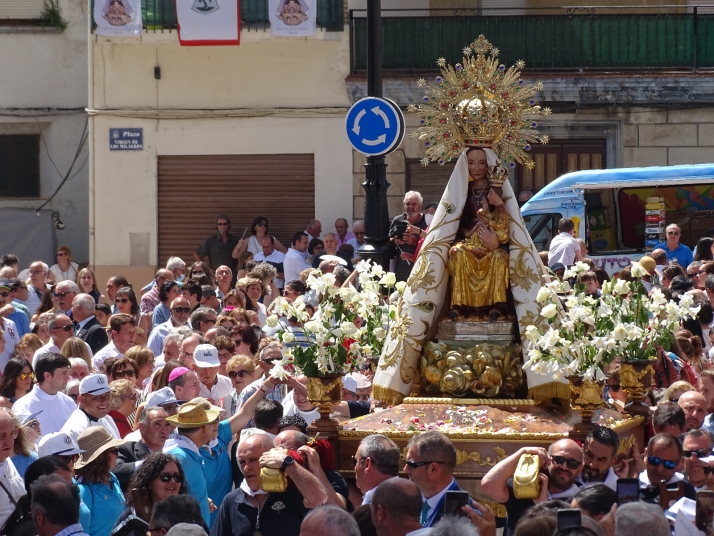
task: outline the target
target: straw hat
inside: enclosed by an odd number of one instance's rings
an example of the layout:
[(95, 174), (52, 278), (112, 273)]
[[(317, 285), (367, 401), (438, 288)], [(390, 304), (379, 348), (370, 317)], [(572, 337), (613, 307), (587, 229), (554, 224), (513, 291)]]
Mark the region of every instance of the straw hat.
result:
[(100, 426), (89, 427), (76, 438), (79, 446), (83, 451), (74, 466), (76, 468), (81, 468), (86, 466), (107, 450), (124, 444), (124, 440), (115, 438), (104, 428)]
[(215, 422), (219, 417), (220, 412), (213, 409), (206, 409), (203, 402), (195, 402), (195, 398), (193, 401), (185, 403), (180, 407), (176, 415), (168, 417), (166, 420), (180, 428), (198, 428)]

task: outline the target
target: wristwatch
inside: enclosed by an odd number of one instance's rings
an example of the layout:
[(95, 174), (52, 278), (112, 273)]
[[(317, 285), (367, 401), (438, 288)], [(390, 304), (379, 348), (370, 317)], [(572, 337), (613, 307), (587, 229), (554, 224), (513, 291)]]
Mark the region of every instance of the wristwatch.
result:
[(280, 471), (285, 472), (287, 468), (288, 467), (294, 464), (294, 459), (292, 456), (288, 455), (284, 458)]

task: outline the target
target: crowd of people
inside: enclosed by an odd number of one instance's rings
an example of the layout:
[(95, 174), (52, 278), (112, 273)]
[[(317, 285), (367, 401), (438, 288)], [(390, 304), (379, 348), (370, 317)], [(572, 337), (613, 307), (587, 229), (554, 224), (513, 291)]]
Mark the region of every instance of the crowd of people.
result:
[[(618, 458), (619, 439), (611, 430), (597, 426), (582, 445), (563, 439), (546, 448), (525, 447), (495, 465), (482, 479), (482, 491), (506, 506), (507, 519), (496, 518), (487, 504), (471, 500), (454, 515), (445, 515), (446, 493), (461, 490), (456, 482), (457, 450), (451, 441), (437, 430), (414, 434), (403, 454), (393, 441), (379, 433), (363, 438), (354, 457), (356, 489), (336, 471), (335, 453), (328, 441), (308, 438), (308, 427), (321, 416), (308, 398), (306, 376), (271, 377), (270, 371), (284, 354), (277, 329), (300, 330), (288, 323), (272, 329), (266, 322), (275, 298), (308, 300), (307, 278), (316, 271), (334, 273), (337, 285), (349, 284), (357, 249), (364, 243), (364, 223), (337, 219), (334, 231), (322, 235), (322, 223), (313, 219), (294, 235), (288, 248), (268, 232), (267, 218), (255, 218), (248, 239), (230, 235), (230, 219), (223, 213), (216, 218), (216, 232), (197, 248), (192, 264), (173, 256), (141, 289), (119, 274), (109, 278), (102, 293), (92, 270), (72, 262), (69, 248), (59, 247), (55, 266), (34, 260), (25, 268), (13, 254), (2, 255), (0, 266), (0, 534), (46, 536), (80, 534), (92, 536), (178, 534), (222, 536), (328, 534), (395, 536), (448, 535), (495, 536), (502, 526), (507, 535), (550, 536), (557, 528), (558, 510), (577, 507), (583, 514), (581, 530), (589, 536), (626, 536), (647, 529), (663, 536), (670, 527), (661, 507), (659, 482), (681, 483), (681, 495), (692, 498), (697, 489), (714, 489), (714, 371), (710, 360), (714, 269), (711, 238), (705, 236), (688, 259), (676, 225), (667, 227), (668, 240), (639, 263), (649, 272), (643, 281), (675, 298), (689, 292), (701, 306), (698, 317), (676, 334), (676, 344), (659, 359), (651, 403), (655, 408), (650, 441), (641, 455), (635, 446), (629, 461)], [(436, 206), (423, 207), (419, 192), (405, 194), (404, 213), (393, 219), (390, 231), (398, 280), (406, 280)], [(578, 275), (593, 295), (608, 276), (587, 258), (587, 248), (574, 237), (573, 222), (564, 219), (543, 260), (557, 274), (576, 261), (590, 262), (592, 269)], [(342, 401), (332, 408), (338, 418), (355, 418), (374, 410), (370, 368), (345, 376)], [(521, 453), (537, 455), (543, 468), (539, 498), (516, 499), (512, 479)], [(641, 501), (617, 507), (614, 492), (618, 477), (638, 477)], [(283, 472), (291, 483), (284, 491), (263, 491), (260, 476), (268, 470)], [(607, 378), (611, 403), (625, 405), (616, 367)], [(626, 268), (617, 277), (631, 278)]]

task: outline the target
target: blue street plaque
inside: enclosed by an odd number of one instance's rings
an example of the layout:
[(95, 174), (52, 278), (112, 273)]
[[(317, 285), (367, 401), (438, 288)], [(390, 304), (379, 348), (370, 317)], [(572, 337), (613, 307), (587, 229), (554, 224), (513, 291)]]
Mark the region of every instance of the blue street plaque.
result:
[(345, 124), (347, 135), (352, 146), (358, 151), (368, 156), (380, 156), (391, 152), (399, 146), (404, 137), (404, 116), (397, 104), (387, 98), (367, 97), (355, 103), (348, 112)]
[(109, 128), (109, 147), (111, 151), (122, 150), (143, 150), (143, 128)]

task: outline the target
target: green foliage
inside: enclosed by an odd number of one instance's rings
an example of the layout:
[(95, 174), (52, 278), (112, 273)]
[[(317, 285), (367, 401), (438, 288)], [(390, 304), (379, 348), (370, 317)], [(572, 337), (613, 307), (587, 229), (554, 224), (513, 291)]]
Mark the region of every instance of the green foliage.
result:
[(68, 26), (68, 22), (62, 17), (59, 5), (59, 0), (44, 0), (44, 8), (40, 16), (40, 25), (44, 27), (47, 26), (52, 26), (57, 28), (63, 32)]

